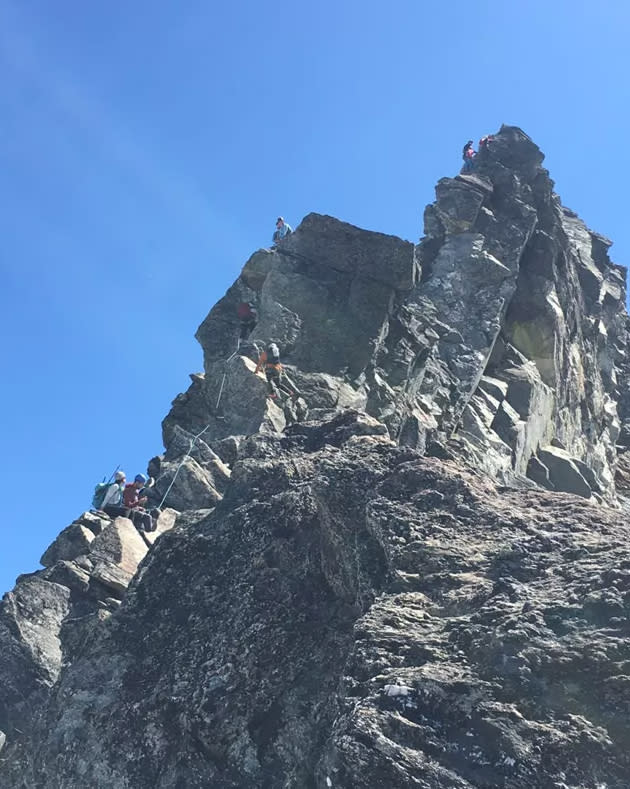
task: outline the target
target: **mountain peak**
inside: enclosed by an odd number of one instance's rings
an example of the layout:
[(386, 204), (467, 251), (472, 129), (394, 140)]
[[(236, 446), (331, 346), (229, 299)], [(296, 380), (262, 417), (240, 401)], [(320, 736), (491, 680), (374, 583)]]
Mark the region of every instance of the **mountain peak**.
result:
[(628, 785), (630, 732), (626, 712), (630, 578), (626, 558), (629, 473), (630, 400), (625, 270), (608, 258), (609, 242), (561, 205), (536, 144), (518, 127), (504, 126), (483, 145), (467, 172), (439, 180), (419, 244), (353, 226), (330, 216), (311, 214), (273, 248), (257, 250), (197, 330), (205, 364), (162, 422), (165, 453), (149, 461), (152, 503), (165, 505), (153, 534), (138, 534), (131, 520), (87, 512), (62, 532), (41, 558), (46, 568), (21, 578), (0, 604), (0, 784), (8, 789), (85, 788), (349, 789), (508, 786), (518, 789)]

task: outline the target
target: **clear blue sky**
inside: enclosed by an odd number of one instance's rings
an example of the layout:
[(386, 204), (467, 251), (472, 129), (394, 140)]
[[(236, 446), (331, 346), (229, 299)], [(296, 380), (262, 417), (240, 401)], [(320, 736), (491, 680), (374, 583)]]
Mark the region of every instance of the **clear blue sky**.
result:
[(3, 492), (0, 546), (0, 592), (10, 589), (18, 573), (34, 571), (47, 544), (90, 503), (93, 485), (120, 462), (129, 475), (145, 469), (147, 460), (162, 450), (160, 423), (176, 394), (188, 388), (188, 373), (201, 369), (201, 353), (193, 337), (196, 327), (233, 280), (252, 251), (267, 244), (279, 212), (294, 226), (309, 211), (328, 213), (358, 225), (415, 240), (422, 234), (422, 212), (439, 177), (457, 173), (462, 142), (496, 130), (502, 122), (520, 125), (541, 146), (562, 198), (592, 227), (614, 239), (613, 257), (621, 264), (630, 260), (626, 216), (630, 5), (625, 1), (514, 0), (510, 2), (398, 0), (320, 0), (316, 2), (117, 0), (0, 0), (0, 238), (3, 384), (1, 388)]

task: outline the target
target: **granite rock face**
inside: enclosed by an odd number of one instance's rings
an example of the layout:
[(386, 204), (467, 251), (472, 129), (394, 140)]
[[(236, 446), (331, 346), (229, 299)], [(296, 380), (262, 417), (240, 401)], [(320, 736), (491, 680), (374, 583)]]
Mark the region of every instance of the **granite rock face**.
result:
[[(166, 502), (154, 534), (139, 534), (129, 521), (87, 512), (62, 532), (42, 556), (43, 570), (22, 577), (0, 605), (0, 786), (7, 789), (202, 789), (395, 789), (414, 786), (424, 789), (626, 789), (630, 784), (630, 565), (626, 550), (630, 537), (630, 368), (624, 269), (610, 262), (607, 241), (560, 204), (538, 148), (519, 128), (502, 127), (469, 175), (441, 179), (424, 216), (425, 234), (418, 245), (312, 213), (275, 249), (257, 251), (196, 332), (204, 352), (204, 369), (176, 399), (162, 426), (165, 452), (149, 461), (152, 506)], [(271, 398), (254, 364), (269, 341), (278, 343), (288, 376), (310, 408), (308, 415)], [(237, 304), (254, 302), (259, 319), (250, 336), (239, 342)]]

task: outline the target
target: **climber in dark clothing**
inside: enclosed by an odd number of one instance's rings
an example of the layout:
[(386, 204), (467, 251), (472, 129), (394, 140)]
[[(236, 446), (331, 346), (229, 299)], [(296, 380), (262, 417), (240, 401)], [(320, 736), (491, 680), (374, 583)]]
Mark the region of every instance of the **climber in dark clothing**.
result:
[(239, 338), (241, 341), (247, 339), (257, 324), (258, 318), (257, 312), (254, 306), (251, 302), (241, 302), (237, 307), (237, 313), (240, 323), (240, 329)]
[(473, 141), (469, 140), (464, 146), (462, 155), (464, 163), (463, 168), (463, 172), (466, 173), (472, 172), (474, 166), (474, 162), (475, 152), (473, 148)]
[(489, 143), (492, 142), (493, 138), (492, 135), (486, 135), (481, 138), (479, 142), (478, 149), (479, 153), (488, 150)]

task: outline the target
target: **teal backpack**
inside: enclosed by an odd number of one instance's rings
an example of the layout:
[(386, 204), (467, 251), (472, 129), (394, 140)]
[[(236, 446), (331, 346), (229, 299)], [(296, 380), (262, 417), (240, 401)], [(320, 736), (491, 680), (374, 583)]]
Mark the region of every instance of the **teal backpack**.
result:
[(113, 482), (101, 482), (96, 485), (94, 490), (94, 494), (92, 500), (92, 505), (93, 509), (100, 510), (107, 491), (112, 483)]
[(102, 481), (95, 486), (92, 501), (92, 509), (100, 510), (101, 507), (108, 489), (115, 481), (115, 475), (120, 467), (118, 466), (107, 482), (104, 477)]

